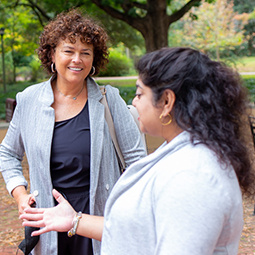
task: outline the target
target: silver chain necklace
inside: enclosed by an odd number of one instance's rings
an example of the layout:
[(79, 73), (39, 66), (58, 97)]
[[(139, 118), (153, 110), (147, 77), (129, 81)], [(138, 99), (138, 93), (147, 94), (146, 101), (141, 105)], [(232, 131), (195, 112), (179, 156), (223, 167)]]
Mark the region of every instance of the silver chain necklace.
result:
[(76, 96), (67, 95), (63, 94), (58, 88), (56, 83), (56, 88), (59, 93), (63, 96), (67, 97), (68, 98), (72, 98), (70, 99), (76, 100), (78, 96), (79, 96), (82, 91), (84, 87), (84, 84), (81, 89)]

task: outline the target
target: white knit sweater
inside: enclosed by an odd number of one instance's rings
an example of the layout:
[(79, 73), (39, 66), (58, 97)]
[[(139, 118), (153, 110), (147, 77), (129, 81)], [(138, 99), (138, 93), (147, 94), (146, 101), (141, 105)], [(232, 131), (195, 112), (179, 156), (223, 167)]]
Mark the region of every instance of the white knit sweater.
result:
[(201, 144), (193, 146), (190, 141), (190, 136), (187, 132), (183, 132), (168, 144), (164, 144), (152, 154), (130, 166), (116, 184), (107, 202), (105, 212), (105, 225), (103, 234), (101, 254), (106, 255), (151, 255), (198, 255), (221, 254), (236, 255), (238, 251), (239, 240), (241, 235), (243, 223), (242, 198), (237, 178), (231, 166), (225, 167), (219, 163), (214, 153), (205, 146)]

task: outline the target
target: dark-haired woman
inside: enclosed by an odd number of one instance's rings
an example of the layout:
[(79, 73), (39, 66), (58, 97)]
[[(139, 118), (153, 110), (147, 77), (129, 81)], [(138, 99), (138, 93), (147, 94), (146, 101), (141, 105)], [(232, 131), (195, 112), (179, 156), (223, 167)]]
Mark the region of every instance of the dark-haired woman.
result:
[[(104, 114), (105, 110), (103, 105), (100, 101), (102, 97), (99, 87), (91, 77), (98, 72), (107, 62), (107, 33), (90, 18), (83, 16), (79, 10), (72, 10), (60, 14), (45, 27), (40, 39), (40, 44), (37, 52), (43, 66), (52, 76), (50, 80), (30, 87), (17, 95), (17, 104), (14, 115), (6, 136), (1, 144), (0, 155), (0, 167), (9, 192), (17, 201), (20, 214), (36, 201), (37, 207), (54, 207), (54, 201), (51, 194), (52, 188), (58, 189), (76, 210), (94, 215), (103, 215), (105, 203), (115, 183), (121, 174), (118, 162)], [(119, 95), (118, 90), (110, 86), (106, 86), (106, 95), (113, 120), (119, 145), (127, 166), (145, 156), (145, 150), (141, 141), (139, 131), (125, 103)], [(64, 233), (51, 232), (41, 237), (32, 254), (55, 255), (80, 255), (99, 254), (100, 242), (83, 237), (77, 235), (70, 238)], [(27, 182), (22, 173), (21, 162), (25, 151), (29, 166), (30, 184), (31, 195), (27, 193)]]
[(60, 193), (53, 189), (53, 194), (59, 203), (56, 207), (45, 209), (27, 209), (20, 218), (30, 220), (23, 223), (23, 225), (41, 227), (39, 231), (32, 233), (36, 235), (53, 230), (67, 231), (73, 228), (77, 234), (102, 240), (101, 254), (114, 255), (130, 254), (187, 255), (238, 254), (238, 247), (243, 225), (242, 191), (247, 194), (254, 194), (254, 180), (249, 156), (242, 133), (243, 118), (247, 105), (246, 96), (238, 75), (230, 69), (218, 62), (213, 61), (204, 54), (189, 48), (165, 48), (146, 54), (138, 63), (139, 77), (137, 81), (137, 91), (133, 104), (138, 110), (141, 131), (151, 135), (165, 138), (165, 143), (153, 153), (130, 166), (115, 185), (106, 204), (104, 217), (96, 218), (86, 214), (80, 218)]

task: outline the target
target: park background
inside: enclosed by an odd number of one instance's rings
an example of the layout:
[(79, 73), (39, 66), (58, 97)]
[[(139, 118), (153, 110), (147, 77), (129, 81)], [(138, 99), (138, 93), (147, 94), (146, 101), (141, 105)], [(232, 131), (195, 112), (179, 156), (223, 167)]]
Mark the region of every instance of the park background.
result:
[[(0, 78), (0, 119), (5, 120), (5, 108), (6, 98), (14, 98), (17, 92), (32, 84), (48, 79), (46, 72), (42, 69), (36, 54), (39, 37), (45, 25), (59, 13), (70, 8), (78, 7), (87, 14), (99, 21), (106, 29), (110, 37), (109, 46), (109, 63), (106, 69), (101, 71), (98, 76), (103, 77), (136, 76), (135, 64), (140, 57), (147, 52), (166, 46), (172, 47), (177, 46), (191, 47), (200, 50), (216, 60), (221, 61), (236, 69), (242, 76), (245, 85), (249, 90), (251, 98), (251, 102), (255, 102), (255, 75), (251, 75), (255, 70), (255, 0), (135, 0), (56, 0), (52, 1), (46, 0), (41, 1), (31, 0), (0, 0), (0, 33), (1, 37)], [(100, 84), (108, 83), (118, 87), (125, 101), (130, 104), (135, 92), (135, 79), (123, 80), (107, 80), (99, 80)]]
[[(18, 92), (31, 85), (48, 79), (49, 77), (42, 68), (36, 54), (36, 49), (38, 45), (38, 40), (44, 26), (59, 13), (70, 8), (78, 7), (83, 11), (97, 20), (104, 26), (110, 37), (109, 48), (109, 62), (106, 69), (101, 71), (96, 79), (99, 84), (110, 84), (118, 88), (125, 101), (130, 105), (135, 93), (135, 85), (137, 73), (134, 67), (137, 61), (144, 53), (166, 46), (172, 47), (176, 46), (191, 47), (208, 54), (211, 58), (222, 62), (238, 71), (242, 77), (244, 86), (248, 88), (251, 110), (254, 106), (255, 93), (255, 0), (135, 0), (56, 0), (52, 1), (48, 0), (37, 1), (33, 0), (0, 0), (0, 34), (1, 38), (0, 59), (0, 123), (6, 123), (6, 98), (14, 98)], [(7, 193), (2, 178), (0, 178), (0, 254), (14, 254), (18, 244), (23, 237), (23, 231), (21, 227), (15, 203)], [(240, 244), (239, 255), (255, 254), (255, 231), (253, 211), (254, 200), (244, 200), (244, 216), (245, 224)], [(157, 142), (152, 142), (149, 149), (152, 151), (158, 146)], [(7, 130), (3, 129), (0, 133), (0, 143)], [(26, 161), (23, 161), (26, 176), (28, 168)], [(246, 132), (250, 134), (250, 129)]]

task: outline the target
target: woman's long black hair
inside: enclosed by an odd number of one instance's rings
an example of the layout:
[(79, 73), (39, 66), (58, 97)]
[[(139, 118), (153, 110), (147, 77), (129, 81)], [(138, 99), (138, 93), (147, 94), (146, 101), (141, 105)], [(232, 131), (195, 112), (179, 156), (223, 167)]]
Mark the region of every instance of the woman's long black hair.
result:
[(235, 170), (241, 187), (245, 193), (253, 193), (253, 179), (251, 159), (247, 149), (242, 129), (244, 125), (244, 117), (247, 111), (248, 100), (246, 91), (242, 85), (241, 79), (238, 73), (219, 62), (213, 61), (206, 55), (196, 50), (189, 48), (164, 48), (147, 54), (141, 58), (137, 65), (139, 76), (144, 84), (152, 89), (154, 97), (154, 103), (157, 104), (165, 89), (170, 89), (176, 94), (176, 100), (173, 109), (171, 113), (176, 122), (182, 129), (187, 131), (191, 134), (192, 142), (197, 140), (206, 145), (215, 152), (221, 162), (227, 164), (230, 162)]

